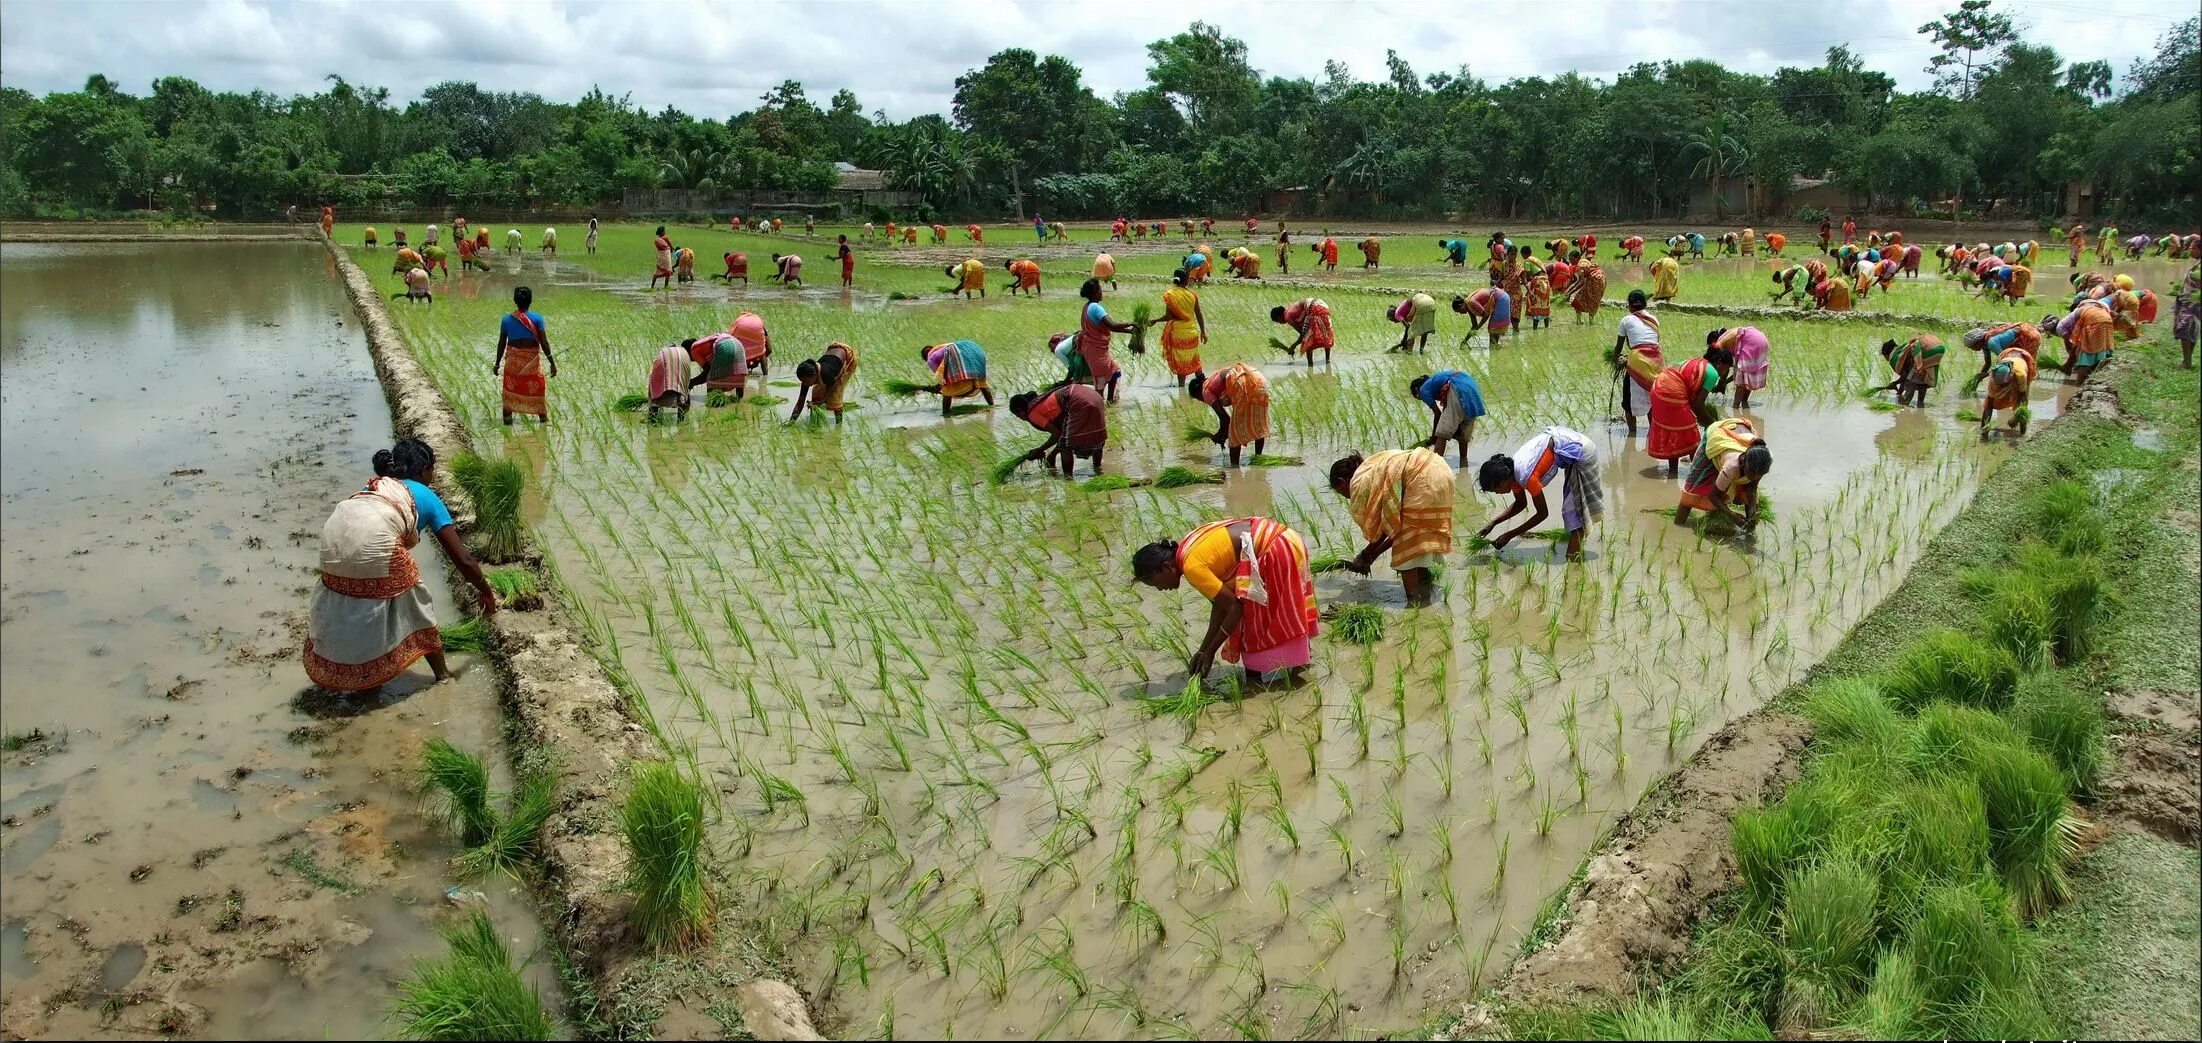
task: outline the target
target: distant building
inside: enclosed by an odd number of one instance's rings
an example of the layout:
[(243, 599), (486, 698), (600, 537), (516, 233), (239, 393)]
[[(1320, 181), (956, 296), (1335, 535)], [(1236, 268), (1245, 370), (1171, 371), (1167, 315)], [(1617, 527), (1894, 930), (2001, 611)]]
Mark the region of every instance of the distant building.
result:
[(836, 187), (842, 191), (855, 191), (872, 192), (883, 191), (889, 188), (887, 175), (885, 171), (862, 169), (844, 161), (834, 163), (839, 179)]

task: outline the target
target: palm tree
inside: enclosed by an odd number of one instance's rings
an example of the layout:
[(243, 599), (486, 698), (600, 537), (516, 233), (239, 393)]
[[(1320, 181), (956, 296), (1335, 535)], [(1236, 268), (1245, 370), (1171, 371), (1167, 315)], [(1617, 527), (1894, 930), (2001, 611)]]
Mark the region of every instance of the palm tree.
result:
[(715, 152), (700, 148), (683, 153), (680, 149), (672, 149), (661, 161), (659, 173), (661, 180), (670, 182), (676, 187), (688, 189), (709, 190), (716, 187), (716, 177), (726, 165), (727, 155), (723, 152)]
[(1723, 200), (1721, 189), (1722, 178), (1741, 172), (1749, 159), (1749, 152), (1737, 137), (1727, 132), (1725, 115), (1710, 121), (1703, 131), (1690, 137), (1685, 143), (1683, 153), (1686, 158), (1694, 154), (1699, 157), (1692, 171), (1692, 178), (1709, 178), (1711, 182), (1717, 221), (1721, 215)]

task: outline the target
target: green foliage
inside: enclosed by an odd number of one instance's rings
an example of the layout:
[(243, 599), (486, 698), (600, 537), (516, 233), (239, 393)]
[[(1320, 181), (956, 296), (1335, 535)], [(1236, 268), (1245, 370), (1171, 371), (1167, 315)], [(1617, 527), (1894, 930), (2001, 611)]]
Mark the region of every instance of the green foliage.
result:
[(1351, 603), (1340, 606), (1331, 623), (1339, 639), (1356, 644), (1372, 644), (1382, 639), (1386, 625), (1384, 611), (1377, 606), (1364, 603)]
[(646, 942), (654, 948), (687, 948), (710, 938), (716, 902), (704, 867), (704, 797), (700, 784), (669, 761), (648, 761), (637, 765), (621, 814), (621, 828), (632, 858), (626, 885), (635, 897), (634, 914)]
[(485, 619), (477, 617), (469, 617), (457, 623), (439, 628), (445, 652), (479, 653), (487, 652), (492, 633)]
[(410, 976), (397, 984), (399, 996), (391, 1015), (399, 1022), (399, 1038), (425, 1040), (547, 1040), (553, 1038), (554, 1025), (537, 992), (522, 979), (494, 925), (485, 914), (477, 910), (460, 921), (440, 928), (450, 952), (444, 959), (417, 961)]
[(489, 460), (470, 453), (463, 453), (452, 464), (453, 476), (474, 502), (476, 517), (474, 528), (481, 540), (483, 556), (494, 561), (512, 560), (523, 552), (525, 540), (520, 517), (521, 501), (526, 482), (525, 473), (518, 463), (508, 458)]
[(1882, 680), (1883, 691), (1905, 712), (1915, 712), (1936, 699), (1995, 710), (2008, 705), (2019, 676), (2019, 664), (2002, 648), (1956, 630), (1941, 630), (1920, 637), (1895, 658)]
[(1096, 476), (1083, 483), (1080, 487), (1084, 492), (1109, 492), (1132, 488), (1133, 482), (1127, 477), (1122, 475), (1106, 474)]
[(2093, 793), (2102, 768), (2108, 760), (2104, 714), (2098, 699), (2081, 692), (2051, 674), (2032, 676), (2020, 685), (2011, 713), (2034, 747), (2046, 754), (2064, 775), (2068, 786), (2076, 793)]
[(462, 844), (470, 848), (484, 843), (495, 829), (496, 820), (490, 808), (490, 787), (487, 769), (479, 757), (438, 736), (430, 739), (424, 748), (420, 770), (423, 788), (458, 835)]
[(1223, 472), (1211, 470), (1196, 470), (1180, 466), (1174, 465), (1163, 467), (1152, 483), (1158, 488), (1168, 489), (1201, 484), (1221, 484), (1224, 480)]
[(1893, 746), (1907, 726), (1873, 680), (1846, 677), (1815, 686), (1805, 697), (1803, 712), (1815, 724), (1815, 738), (1831, 742), (1854, 741), (1885, 748)]
[(502, 873), (515, 876), (534, 859), (541, 830), (555, 809), (555, 779), (547, 773), (534, 773), (522, 780), (520, 788), (508, 797), (506, 810), (481, 844), (462, 853), (455, 861), (457, 868), (468, 877)]
[(484, 575), (500, 600), (508, 602), (514, 599), (539, 593), (539, 585), (534, 572), (525, 568), (500, 568), (485, 570)]
[(2000, 744), (1983, 749), (1973, 765), (1990, 829), (1990, 853), (2020, 911), (2029, 917), (2065, 901), (2071, 892), (2064, 866), (2077, 852), (2077, 821), (2067, 818), (2067, 788), (2064, 774), (2043, 754), (2025, 746)]
[(2082, 482), (2067, 479), (2056, 482), (2044, 488), (2036, 497), (2038, 516), (2034, 531), (2044, 534), (2049, 544), (2065, 554), (2097, 554), (2107, 549), (2107, 535), (2090, 489)]
[(1804, 977), (1837, 997), (1846, 997), (1862, 983), (1870, 969), (1876, 935), (1876, 908), (1879, 897), (1879, 878), (1876, 869), (1852, 855), (1822, 859), (1791, 874), (1781, 915), (1781, 934), (1794, 976)]

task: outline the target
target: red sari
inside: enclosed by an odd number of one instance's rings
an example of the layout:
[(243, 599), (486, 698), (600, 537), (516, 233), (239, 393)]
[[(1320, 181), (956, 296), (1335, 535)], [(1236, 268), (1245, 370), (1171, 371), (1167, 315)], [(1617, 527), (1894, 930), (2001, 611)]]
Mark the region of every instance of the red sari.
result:
[(1663, 460), (1682, 460), (1695, 452), (1701, 435), (1695, 407), (1703, 402), (1708, 391), (1707, 382), (1712, 366), (1701, 357), (1693, 359), (1681, 366), (1664, 369), (1651, 388), (1650, 429), (1647, 451), (1653, 458)]
[(546, 382), (543, 374), (539, 332), (525, 311), (514, 311), (511, 316), (532, 335), (526, 338), (508, 337), (502, 371), (502, 409), (507, 412), (547, 417)]

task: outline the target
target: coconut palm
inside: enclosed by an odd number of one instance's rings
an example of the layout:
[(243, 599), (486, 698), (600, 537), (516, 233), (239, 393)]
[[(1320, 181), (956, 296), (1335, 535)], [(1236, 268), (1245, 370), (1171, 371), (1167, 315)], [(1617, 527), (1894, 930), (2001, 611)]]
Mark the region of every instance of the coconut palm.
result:
[(1692, 178), (1710, 178), (1716, 211), (1716, 220), (1720, 218), (1723, 202), (1721, 187), (1723, 178), (1740, 173), (1748, 162), (1749, 153), (1738, 137), (1728, 132), (1725, 117), (1716, 117), (1707, 124), (1703, 130), (1687, 139), (1683, 148), (1683, 157), (1698, 156), (1692, 171)]
[(688, 189), (708, 190), (716, 187), (716, 179), (727, 163), (727, 153), (698, 148), (684, 152), (678, 149), (671, 150), (660, 160), (659, 178), (673, 187)]

